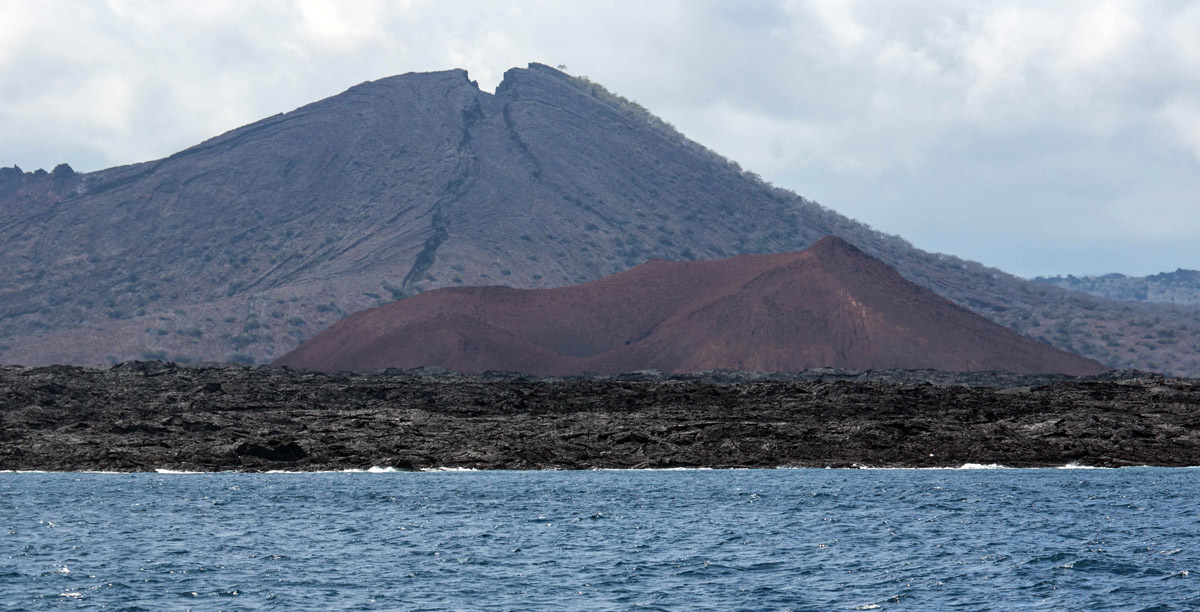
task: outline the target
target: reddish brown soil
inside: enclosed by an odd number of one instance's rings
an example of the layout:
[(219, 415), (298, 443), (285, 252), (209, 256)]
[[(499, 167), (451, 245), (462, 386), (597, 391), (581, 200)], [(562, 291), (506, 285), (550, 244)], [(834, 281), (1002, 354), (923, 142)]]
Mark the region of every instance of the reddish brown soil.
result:
[(595, 282), (547, 290), (523, 290), (501, 287), (474, 287), (437, 290), (354, 314), (277, 360), (275, 364), (324, 371), (437, 366), (468, 373), (499, 369), (555, 376), (585, 372), (615, 373), (648, 369), (678, 372), (730, 369), (761, 371), (792, 371), (820, 367), (856, 369), (935, 369), (949, 371), (1003, 370), (1021, 373), (1095, 374), (1107, 370), (1101, 364), (1025, 338), (904, 279), (895, 271), (841, 239), (830, 235), (803, 252), (766, 255), (745, 255), (717, 261), (675, 262), (656, 260)]

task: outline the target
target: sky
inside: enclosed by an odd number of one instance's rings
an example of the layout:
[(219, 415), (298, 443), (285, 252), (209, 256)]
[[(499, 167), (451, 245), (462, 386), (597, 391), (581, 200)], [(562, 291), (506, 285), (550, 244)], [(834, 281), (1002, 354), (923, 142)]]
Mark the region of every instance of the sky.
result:
[(538, 62), (565, 67), (647, 107), (688, 136), (772, 182), (926, 250), (953, 254), (1023, 276), (1120, 272), (1139, 275), (1200, 266), (1200, 1), (1133, 1), (751, 0), (524, 1), (222, 0), (155, 2), (140, 0), (0, 0), (0, 165), (50, 169), (64, 161), (80, 172), (159, 158), (241, 125), (341, 92), (360, 82), (408, 72), (464, 68), (486, 91), (495, 88), (506, 69)]

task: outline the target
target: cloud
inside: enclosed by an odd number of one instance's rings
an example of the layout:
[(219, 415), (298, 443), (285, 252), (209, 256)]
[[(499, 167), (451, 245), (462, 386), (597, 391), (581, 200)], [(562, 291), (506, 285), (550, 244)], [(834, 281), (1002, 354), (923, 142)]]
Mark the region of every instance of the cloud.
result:
[(328, 0), (301, 0), (296, 4), (300, 14), (300, 29), (311, 44), (336, 52), (345, 52), (374, 44), (386, 35), (380, 24), (382, 8), (380, 3), (361, 0), (351, 3)]
[(535, 61), (568, 66), (645, 105), (697, 140), (775, 182), (928, 249), (947, 251), (1023, 274), (1120, 271), (1142, 273), (1200, 265), (1200, 178), (1200, 8), (1197, 2), (918, 0), (783, 0), (743, 3), (708, 0), (616, 1), (601, 3), (454, 1), (215, 0), (206, 2), (112, 0), (108, 2), (0, 0), (0, 164), (48, 168), (65, 160), (83, 171), (161, 157), (229, 129), (340, 92), (353, 84), (397, 73), (464, 67), (486, 90), (496, 87), (506, 69)]
[(1200, 161), (1200, 103), (1194, 99), (1183, 97), (1179, 97), (1169, 100), (1157, 115), (1167, 125), (1171, 132), (1175, 143), (1189, 151)]

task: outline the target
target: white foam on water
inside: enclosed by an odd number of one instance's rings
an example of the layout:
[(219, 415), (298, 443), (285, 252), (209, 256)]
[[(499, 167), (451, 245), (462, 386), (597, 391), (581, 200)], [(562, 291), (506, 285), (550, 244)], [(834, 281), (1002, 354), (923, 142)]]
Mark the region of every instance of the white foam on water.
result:
[(854, 464), (850, 469), (873, 471), (944, 471), (958, 469), (954, 467), (903, 467), (882, 467), (857, 464)]
[(655, 468), (606, 468), (590, 467), (583, 471), (587, 471), (645, 472), (658, 471), (711, 471), (715, 469), (726, 471), (744, 471), (749, 468), (723, 468), (701, 467), (677, 467)]
[[(262, 473), (271, 474), (383, 474), (408, 473), (415, 470), (400, 470), (390, 466), (372, 466), (366, 469), (360, 468), (352, 468), (340, 470), (323, 470), (301, 471), (279, 470), (269, 470)], [(415, 471), (425, 472), (471, 472), (486, 471), (473, 468), (451, 467), (436, 467), (432, 468), (424, 468)], [(225, 472), (229, 473), (239, 473), (237, 472)]]
[[(940, 472), (940, 470), (955, 469), (1043, 469), (1041, 468), (1011, 468), (998, 463), (965, 463), (958, 467), (952, 466), (941, 466), (929, 468), (895, 468), (871, 466), (865, 466), (861, 463), (854, 463), (852, 467), (848, 468), (832, 468), (835, 469), (856, 469), (893, 470), (910, 470), (910, 472)], [(775, 468), (778, 469), (805, 469), (803, 468)]]
[(963, 465), (954, 469), (965, 470), (987, 470), (1012, 469), (997, 463), (988, 464), (968, 463), (964, 463)]
[[(390, 467), (373, 466), (365, 469), (359, 468), (351, 468), (340, 470), (269, 470), (260, 473), (271, 474), (352, 474), (375, 473), (404, 473), (412, 470), (400, 470)], [(224, 473), (255, 473), (253, 472), (243, 472), (229, 471)]]
[(1095, 466), (1091, 466), (1080, 464), (1076, 462), (1071, 462), (1067, 464), (1062, 466), (1055, 469), (1066, 469), (1070, 470), (1079, 469), (1087, 470), (1096, 469), (1105, 469), (1103, 468), (1099, 468)]
[(293, 475), (316, 474), (331, 474), (354, 473), (365, 473), (367, 470), (359, 469), (331, 470), (312, 470), (308, 471), (302, 470), (286, 470), (277, 469), (273, 470), (268, 470), (261, 472), (226, 471), (214, 473), (231, 474), (253, 474), (257, 473), (268, 474), (288, 474)]
[(158, 474), (170, 474), (174, 475), (191, 474), (204, 474), (205, 472), (198, 471), (176, 470), (161, 468), (157, 468), (153, 471)]

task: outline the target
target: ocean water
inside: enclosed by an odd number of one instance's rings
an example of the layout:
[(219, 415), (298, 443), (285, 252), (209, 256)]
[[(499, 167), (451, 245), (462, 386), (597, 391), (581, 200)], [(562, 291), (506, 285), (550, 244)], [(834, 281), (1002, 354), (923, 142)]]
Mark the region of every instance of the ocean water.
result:
[(1200, 610), (1200, 469), (1137, 468), (1114, 470), (825, 470), (203, 474), (0, 473), (0, 609), (241, 610)]

